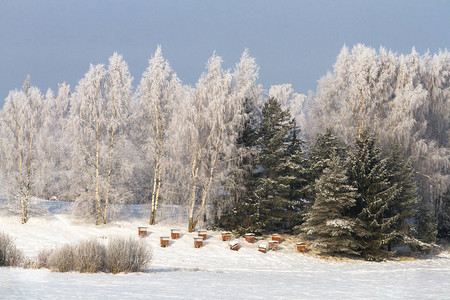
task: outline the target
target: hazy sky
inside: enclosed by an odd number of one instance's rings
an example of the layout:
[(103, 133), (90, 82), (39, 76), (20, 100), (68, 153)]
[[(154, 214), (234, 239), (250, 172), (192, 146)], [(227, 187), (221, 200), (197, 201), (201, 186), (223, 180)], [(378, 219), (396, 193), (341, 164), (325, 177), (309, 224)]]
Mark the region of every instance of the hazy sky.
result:
[(331, 69), (337, 55), (344, 44), (350, 47), (359, 42), (377, 48), (381, 45), (396, 52), (408, 53), (414, 45), (421, 54), (428, 49), (433, 52), (450, 47), (450, 1), (361, 1), (293, 1), (236, 0), (186, 1), (125, 1), (68, 0), (38, 1), (0, 0), (0, 107), (9, 90), (21, 87), (26, 75), (30, 74), (32, 83), (40, 88), (44, 94), (49, 87), (56, 90), (57, 84), (66, 81), (74, 88), (80, 78), (87, 72), (90, 63), (107, 63), (108, 58), (116, 51), (122, 54), (129, 65), (136, 86), (158, 44), (162, 45), (163, 53), (184, 83), (193, 85), (203, 71), (207, 60), (215, 51), (224, 58), (226, 68), (232, 68), (246, 47), (255, 58), (260, 67), (260, 81), (267, 90), (273, 84), (292, 83), (295, 90), (302, 93), (315, 89), (317, 80)]

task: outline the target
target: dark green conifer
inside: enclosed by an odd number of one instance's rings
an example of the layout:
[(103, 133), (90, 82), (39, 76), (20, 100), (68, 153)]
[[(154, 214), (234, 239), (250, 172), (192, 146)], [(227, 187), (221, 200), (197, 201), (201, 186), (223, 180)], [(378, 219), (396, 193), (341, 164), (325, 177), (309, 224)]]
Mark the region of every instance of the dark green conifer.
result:
[(398, 219), (398, 216), (390, 216), (386, 214), (392, 206), (394, 200), (398, 193), (398, 189), (396, 185), (389, 182), (389, 178), (386, 166), (386, 161), (381, 159), (381, 152), (374, 140), (368, 133), (364, 133), (356, 140), (354, 152), (349, 155), (348, 164), (348, 169), (349, 179), (357, 189), (359, 195), (356, 199), (356, 204), (352, 210), (353, 215), (356, 217), (355, 236), (360, 244), (361, 255), (368, 260), (381, 260), (391, 255), (387, 250), (388, 245), (396, 237), (395, 223)]
[(333, 154), (330, 159), (326, 162), (328, 166), (323, 170), (322, 174), (316, 181), (315, 189), (316, 199), (312, 207), (307, 214), (306, 222), (300, 227), (309, 239), (313, 241), (312, 247), (323, 253), (332, 254), (359, 255), (359, 244), (354, 237), (356, 222), (355, 218), (349, 217), (349, 209), (355, 205), (357, 196), (356, 189), (352, 186), (348, 184), (348, 178), (342, 165), (339, 156)]

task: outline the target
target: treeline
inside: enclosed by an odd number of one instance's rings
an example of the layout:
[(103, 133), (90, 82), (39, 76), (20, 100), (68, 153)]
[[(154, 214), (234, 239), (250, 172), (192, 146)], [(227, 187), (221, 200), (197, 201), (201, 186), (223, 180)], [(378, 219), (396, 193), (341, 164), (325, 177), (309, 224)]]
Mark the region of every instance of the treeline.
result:
[(398, 55), (382, 48), (378, 51), (358, 44), (351, 51), (344, 47), (337, 59), (334, 69), (319, 81), (317, 91), (307, 96), (295, 93), (289, 84), (272, 86), (268, 92), (258, 83), (258, 66), (246, 50), (233, 70), (222, 69), (222, 59), (214, 54), (209, 60), (195, 87), (183, 85), (158, 47), (136, 89), (126, 63), (120, 55), (114, 54), (107, 65), (92, 65), (73, 91), (66, 83), (60, 84), (56, 95), (50, 89), (44, 96), (27, 78), (21, 90), (10, 91), (1, 114), (1, 160), (2, 184), (11, 197), (21, 204), (23, 224), (27, 221), (28, 201), (31, 195), (42, 198), (74, 201), (74, 214), (92, 217), (96, 224), (105, 223), (113, 217), (116, 203), (150, 203), (149, 224), (155, 224), (159, 203), (183, 205), (188, 209), (189, 230), (193, 231), (206, 215), (212, 215), (216, 225), (243, 232), (251, 230), (260, 233), (277, 231), (305, 233), (324, 252), (356, 254), (375, 259), (404, 244), (419, 248), (440, 238), (448, 238), (450, 225), (449, 198), (449, 134), (450, 56), (447, 51), (420, 56), (414, 49), (410, 55)]

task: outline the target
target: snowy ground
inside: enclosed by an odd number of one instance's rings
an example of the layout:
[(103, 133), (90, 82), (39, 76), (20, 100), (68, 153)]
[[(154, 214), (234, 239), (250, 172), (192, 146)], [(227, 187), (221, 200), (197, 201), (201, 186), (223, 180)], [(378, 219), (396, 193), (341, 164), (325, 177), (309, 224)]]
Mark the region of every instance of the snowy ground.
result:
[[(433, 259), (381, 263), (323, 260), (295, 252), (295, 240), (282, 241), (279, 251), (270, 251), (264, 254), (257, 251), (257, 243), (249, 244), (240, 238), (242, 248), (238, 251), (229, 251), (226, 241), (222, 243), (219, 232), (210, 232), (203, 248), (197, 249), (193, 247), (193, 233), (187, 233), (185, 224), (169, 225), (166, 218), (163, 224), (150, 227), (150, 234), (146, 241), (153, 246), (153, 260), (149, 273), (123, 274), (116, 275), (104, 274), (55, 273), (48, 270), (28, 270), (9, 268), (0, 268), (0, 299), (23, 298), (53, 299), (58, 298), (149, 298), (209, 299), (250, 298), (259, 299), (268, 298), (299, 299), (303, 298), (342, 299), (380, 298), (402, 299), (421, 298), (450, 299), (450, 254), (444, 253)], [(28, 256), (35, 256), (41, 248), (54, 247), (92, 237), (105, 241), (111, 237), (137, 235), (137, 226), (147, 224), (147, 213), (134, 206), (133, 218), (126, 221), (119, 221), (99, 227), (72, 219), (63, 208), (49, 208), (50, 213), (31, 218), (27, 224), (21, 225), (18, 216), (0, 215), (0, 230), (14, 236), (18, 247)], [(171, 228), (181, 228), (181, 239), (172, 241), (168, 248), (159, 247), (159, 236), (169, 236)]]

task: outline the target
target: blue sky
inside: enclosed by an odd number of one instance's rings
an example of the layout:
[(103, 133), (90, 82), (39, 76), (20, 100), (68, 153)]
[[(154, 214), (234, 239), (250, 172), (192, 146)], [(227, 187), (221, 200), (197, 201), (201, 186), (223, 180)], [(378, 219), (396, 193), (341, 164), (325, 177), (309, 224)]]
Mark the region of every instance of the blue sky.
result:
[(224, 67), (232, 68), (246, 47), (255, 58), (260, 67), (260, 81), (266, 89), (272, 84), (291, 83), (297, 92), (305, 93), (309, 90), (315, 90), (318, 79), (331, 69), (337, 55), (344, 44), (350, 47), (359, 42), (377, 48), (381, 45), (396, 52), (408, 53), (414, 45), (421, 54), (428, 49), (433, 52), (450, 47), (450, 1), (336, 1), (267, 1), (261, 0), (195, 1), (135, 1), (59, 0), (24, 1), (2, 0), (0, 13), (0, 107), (9, 90), (21, 87), (26, 75), (30, 74), (32, 83), (45, 92), (49, 87), (55, 90), (58, 83), (66, 81), (74, 88), (81, 77), (87, 72), (90, 63), (107, 63), (108, 58), (116, 51), (122, 54), (129, 65), (136, 86), (158, 44), (162, 45), (163, 53), (184, 83), (194, 85), (214, 50), (224, 58)]

